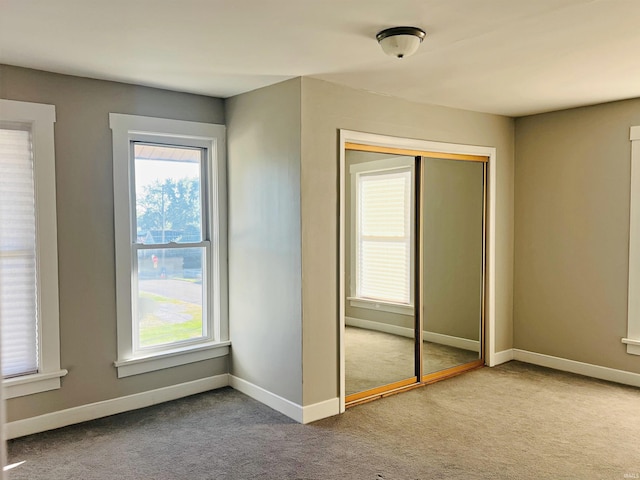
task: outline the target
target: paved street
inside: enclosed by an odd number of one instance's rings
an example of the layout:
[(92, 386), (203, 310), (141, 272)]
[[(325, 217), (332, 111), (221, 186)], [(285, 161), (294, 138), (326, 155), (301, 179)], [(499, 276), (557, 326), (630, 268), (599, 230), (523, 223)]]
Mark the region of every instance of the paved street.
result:
[(171, 279), (152, 279), (148, 280), (139, 280), (139, 291), (162, 296), (198, 305), (202, 305), (202, 287), (201, 283)]

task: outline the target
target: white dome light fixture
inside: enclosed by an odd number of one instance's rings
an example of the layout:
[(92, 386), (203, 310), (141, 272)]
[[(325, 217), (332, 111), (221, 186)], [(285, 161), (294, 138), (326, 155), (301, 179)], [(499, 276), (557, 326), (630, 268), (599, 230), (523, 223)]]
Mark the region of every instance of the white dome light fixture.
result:
[(417, 27), (401, 26), (386, 29), (379, 32), (376, 36), (377, 40), (384, 52), (388, 55), (400, 58), (408, 57), (416, 52), (420, 44), (426, 35), (425, 31)]

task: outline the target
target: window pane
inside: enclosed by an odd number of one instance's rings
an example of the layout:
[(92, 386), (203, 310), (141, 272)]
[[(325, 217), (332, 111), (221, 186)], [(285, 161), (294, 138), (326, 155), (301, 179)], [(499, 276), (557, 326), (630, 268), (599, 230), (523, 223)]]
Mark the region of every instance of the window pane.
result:
[(134, 143), (135, 167), (135, 188), (137, 243), (150, 244), (175, 242), (179, 243), (198, 242), (202, 240), (201, 175), (202, 149)]
[(360, 176), (360, 187), (361, 235), (368, 236), (381, 236), (404, 237), (408, 230), (409, 214), (407, 198), (409, 193), (410, 172), (403, 173)]
[(30, 132), (24, 130), (0, 129), (0, 317), (2, 321), (2, 376), (14, 376), (36, 372), (38, 368), (37, 347), (36, 259), (35, 197), (34, 193), (33, 166)]
[(411, 199), (411, 171), (406, 169), (402, 171), (369, 173), (359, 175), (357, 196), (358, 206), (356, 265), (356, 293), (357, 297), (401, 303), (410, 303), (410, 297)]
[(362, 298), (369, 298), (400, 303), (409, 303), (410, 297), (408, 277), (409, 273), (409, 256), (408, 245), (403, 242), (363, 241), (361, 247), (359, 263), (360, 270), (359, 275), (358, 296)]
[(134, 327), (137, 339), (137, 349), (196, 339), (206, 336), (206, 312), (203, 285), (203, 265), (206, 265), (206, 254), (204, 246), (194, 248), (175, 248), (146, 250), (138, 250), (137, 307), (137, 323)]

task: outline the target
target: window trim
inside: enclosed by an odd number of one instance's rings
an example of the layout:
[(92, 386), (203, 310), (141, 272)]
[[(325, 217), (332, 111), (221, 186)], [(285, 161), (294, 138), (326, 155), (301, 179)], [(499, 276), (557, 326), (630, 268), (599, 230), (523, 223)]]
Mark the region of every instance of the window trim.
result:
[(58, 283), (58, 264), (54, 140), (55, 106), (51, 105), (0, 99), (0, 121), (27, 123), (31, 126), (32, 148), (34, 167), (34, 189), (36, 209), (36, 250), (37, 274), (38, 348), (39, 360), (37, 373), (3, 379), (4, 398), (13, 398), (61, 388), (60, 378), (66, 375), (68, 371), (60, 368), (59, 300)]
[[(350, 295), (347, 299), (351, 307), (369, 309), (405, 315), (414, 315), (414, 290), (411, 286), (415, 280), (415, 267), (414, 262), (410, 262), (410, 273), (409, 284), (410, 300), (408, 304), (392, 302), (378, 299), (357, 297), (357, 241), (356, 222), (351, 221), (350, 242), (350, 283), (349, 287)], [(350, 215), (353, 220), (357, 215), (357, 184), (358, 174), (380, 172), (385, 170), (394, 171), (409, 169), (411, 173), (411, 187), (410, 198), (412, 199), (410, 207), (410, 218), (414, 219), (415, 215), (415, 157), (397, 155), (391, 158), (349, 165), (350, 181)], [(410, 224), (410, 250), (412, 259), (415, 251), (415, 226), (413, 220)]]
[(629, 272), (628, 295), (628, 326), (627, 337), (622, 339), (622, 343), (627, 345), (627, 354), (640, 355), (640, 297), (637, 293), (640, 289), (640, 126), (632, 126), (630, 130), (631, 152), (630, 230), (629, 243)]
[[(116, 260), (117, 334), (117, 358), (114, 365), (120, 378), (222, 356), (229, 353), (229, 337), (227, 295), (226, 192), (225, 125), (220, 125), (160, 118), (110, 113), (109, 117), (113, 144), (114, 216)], [(161, 351), (134, 354), (132, 328), (132, 230), (134, 209), (131, 205), (132, 194), (131, 141), (206, 147), (208, 152), (207, 179), (209, 204), (207, 221), (210, 230), (211, 256), (209, 263), (211, 283), (220, 287), (211, 290), (210, 315), (213, 340), (176, 347), (172, 346)]]

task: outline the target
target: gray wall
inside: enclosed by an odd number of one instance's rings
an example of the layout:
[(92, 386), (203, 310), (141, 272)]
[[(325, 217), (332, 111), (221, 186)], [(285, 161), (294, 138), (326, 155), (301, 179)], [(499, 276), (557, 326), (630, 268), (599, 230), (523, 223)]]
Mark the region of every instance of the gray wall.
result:
[(232, 374), (298, 404), (302, 404), (301, 244), (300, 219), (301, 79), (288, 81), (231, 98), (227, 100), (229, 228), (229, 283), (230, 331), (232, 343), (231, 368)]
[(338, 393), (338, 228), (339, 221), (338, 188), (338, 130), (342, 128), (373, 133), (420, 139), (497, 147), (497, 262), (496, 350), (512, 348), (513, 202), (513, 173), (514, 149), (513, 120), (506, 117), (420, 104), (352, 89), (311, 78), (302, 78), (302, 158), (301, 183), (303, 304), (303, 402), (308, 405), (337, 397)]
[(87, 79), (0, 65), (0, 97), (7, 99), (52, 104), (56, 106), (55, 136), (60, 315), (61, 367), (70, 371), (62, 380), (62, 389), (12, 399), (7, 402), (7, 421), (13, 421), (76, 406), (172, 385), (228, 372), (227, 358), (220, 358), (124, 378), (118, 380), (113, 362), (116, 358), (116, 326), (112, 161), (112, 144), (108, 113), (113, 112), (224, 124), (223, 101), (218, 99), (110, 82)]
[(631, 144), (629, 138), (629, 126), (640, 125), (640, 99), (612, 103), (521, 118), (516, 123), (515, 218), (514, 344), (516, 348), (598, 365), (640, 373), (638, 356), (628, 355), (620, 339), (626, 336), (627, 307)]

